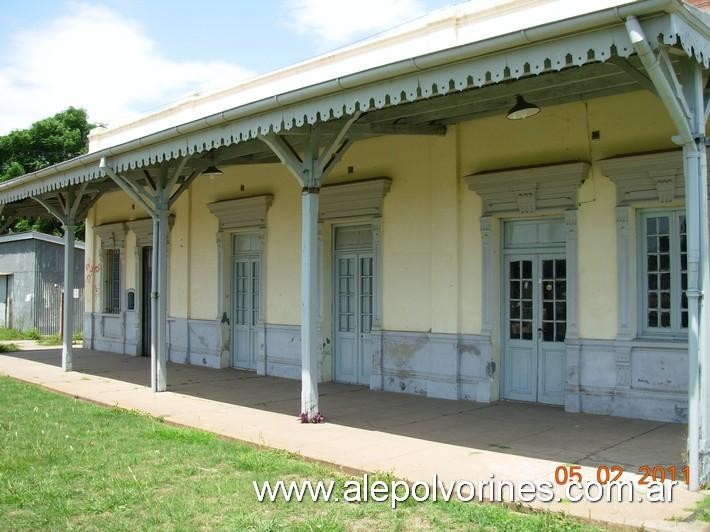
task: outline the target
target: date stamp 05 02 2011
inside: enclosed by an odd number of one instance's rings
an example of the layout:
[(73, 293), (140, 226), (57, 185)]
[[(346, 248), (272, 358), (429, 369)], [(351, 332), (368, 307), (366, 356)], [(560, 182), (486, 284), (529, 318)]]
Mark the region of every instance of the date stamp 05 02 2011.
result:
[[(690, 474), (689, 466), (685, 466), (679, 469), (677, 466), (647, 465), (643, 465), (639, 467), (638, 474), (642, 476), (638, 483), (640, 485), (647, 485), (649, 481), (664, 482), (667, 480), (676, 481), (681, 480), (688, 485)], [(580, 465), (560, 465), (555, 469), (554, 476), (554, 481), (559, 485), (563, 485), (569, 482), (583, 482), (583, 477)], [(599, 465), (596, 470), (596, 481), (600, 484), (605, 484), (619, 480), (624, 472), (624, 468), (619, 465), (608, 466), (604, 465)]]

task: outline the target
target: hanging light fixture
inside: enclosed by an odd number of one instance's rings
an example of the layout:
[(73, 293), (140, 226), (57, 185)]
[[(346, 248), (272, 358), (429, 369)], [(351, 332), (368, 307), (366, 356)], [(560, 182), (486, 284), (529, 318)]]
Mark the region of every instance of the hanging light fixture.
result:
[(507, 113), (506, 117), (511, 120), (518, 120), (534, 116), (540, 112), (540, 108), (536, 105), (526, 101), (522, 95), (517, 95), (516, 103)]
[(203, 169), (202, 175), (214, 176), (223, 174), (223, 171), (222, 171), (213, 164), (209, 165), (204, 171)]
[(212, 178), (217, 175), (221, 175), (224, 173), (216, 165), (215, 158), (215, 154), (213, 150), (209, 155), (208, 162), (209, 160), (209, 166), (202, 171), (201, 175), (207, 175)]

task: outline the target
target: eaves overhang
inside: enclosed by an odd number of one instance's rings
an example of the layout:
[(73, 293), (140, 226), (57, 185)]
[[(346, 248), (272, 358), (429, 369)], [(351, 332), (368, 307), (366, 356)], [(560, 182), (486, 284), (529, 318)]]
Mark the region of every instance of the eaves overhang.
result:
[(365, 112), (497, 83), (607, 60), (613, 55), (628, 57), (635, 52), (624, 26), (627, 17), (636, 15), (641, 21), (648, 36), (658, 36), (658, 43), (679, 47), (706, 68), (710, 66), (710, 29), (707, 16), (677, 0), (643, 0), (420, 56), (348, 75), (243, 105), (60, 163), (0, 184), (0, 204), (5, 204), (106, 177), (98, 163), (105, 157), (116, 172), (122, 172), (251, 140), (269, 133), (279, 133), (306, 125), (333, 120), (359, 112)]

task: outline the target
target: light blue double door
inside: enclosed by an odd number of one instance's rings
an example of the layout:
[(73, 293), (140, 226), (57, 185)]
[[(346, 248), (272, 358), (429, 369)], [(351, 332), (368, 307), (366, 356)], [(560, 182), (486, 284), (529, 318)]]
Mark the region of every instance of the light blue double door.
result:
[(371, 251), (356, 251), (336, 254), (335, 288), (335, 328), (334, 378), (337, 382), (366, 385), (370, 384), (371, 365), (374, 343), (372, 336), (374, 309), (374, 284), (373, 255)]
[(564, 404), (566, 373), (566, 353), (565, 346), (567, 303), (567, 268), (564, 254), (535, 254), (531, 255), (509, 255), (505, 257), (504, 272), (505, 285), (504, 294), (504, 313), (503, 398), (557, 405)]

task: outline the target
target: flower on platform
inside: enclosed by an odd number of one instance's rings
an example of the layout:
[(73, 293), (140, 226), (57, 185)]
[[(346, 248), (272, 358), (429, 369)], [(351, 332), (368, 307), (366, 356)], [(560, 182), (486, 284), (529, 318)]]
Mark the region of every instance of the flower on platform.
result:
[(306, 412), (302, 412), (299, 417), (301, 423), (321, 423), (325, 422), (325, 417), (319, 412), (312, 417), (309, 418), (308, 414)]

